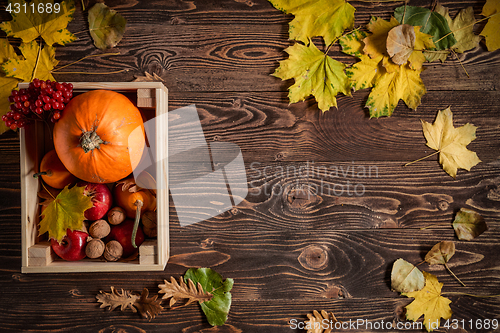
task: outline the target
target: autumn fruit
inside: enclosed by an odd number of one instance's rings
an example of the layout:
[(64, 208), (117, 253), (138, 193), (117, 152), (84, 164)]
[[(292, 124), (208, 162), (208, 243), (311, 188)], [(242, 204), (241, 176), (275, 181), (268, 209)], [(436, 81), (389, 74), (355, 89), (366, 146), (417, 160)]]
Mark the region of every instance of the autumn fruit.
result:
[(78, 178), (88, 182), (97, 183), (113, 183), (131, 174), (141, 159), (145, 144), (144, 126), (141, 114), (135, 105), (125, 96), (117, 92), (106, 90), (93, 90), (74, 97), (66, 107), (62, 116), (54, 127), (53, 136), (55, 148), (59, 157), (68, 170)]
[[(132, 237), (134, 226), (134, 220), (130, 219), (126, 219), (125, 221), (118, 225), (112, 226), (110, 234), (106, 237), (106, 241), (115, 240), (121, 244), (123, 248), (123, 257), (126, 258), (132, 255), (137, 252), (137, 248), (133, 246), (132, 241)], [(145, 236), (141, 226), (139, 225), (136, 232), (135, 243), (139, 247), (145, 239)]]
[(77, 178), (67, 170), (58, 157), (55, 150), (51, 150), (46, 154), (44, 156), (40, 164), (40, 172), (33, 174), (35, 178), (41, 177), (45, 183), (52, 187), (57, 189), (61, 189), (70, 184), (76, 182)]
[(55, 253), (61, 258), (68, 261), (77, 261), (85, 258), (86, 254), (86, 247), (88, 234), (85, 232), (77, 230), (73, 230), (68, 229), (65, 237), (59, 243), (56, 239), (51, 239), (51, 246)]
[(114, 197), (117, 204), (125, 210), (127, 217), (135, 219), (134, 226), (134, 230), (132, 234), (132, 244), (134, 247), (138, 246), (135, 240), (135, 234), (138, 227), (141, 215), (146, 211), (150, 211), (156, 209), (156, 199), (154, 195), (146, 189), (140, 189), (135, 182), (133, 178), (128, 178), (118, 183), (114, 189)]
[(85, 218), (92, 221), (98, 220), (105, 216), (111, 207), (113, 202), (113, 198), (111, 192), (107, 186), (108, 185), (103, 184), (84, 182), (79, 182), (77, 185), (85, 188), (83, 194), (91, 198), (92, 199), (93, 207), (85, 211)]

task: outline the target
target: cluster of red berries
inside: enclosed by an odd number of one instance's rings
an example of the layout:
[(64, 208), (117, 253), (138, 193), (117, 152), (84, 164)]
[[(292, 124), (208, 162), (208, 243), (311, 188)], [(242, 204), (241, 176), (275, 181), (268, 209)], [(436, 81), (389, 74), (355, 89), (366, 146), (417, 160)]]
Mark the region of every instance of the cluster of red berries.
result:
[(2, 120), (10, 129), (15, 130), (23, 127), (33, 119), (44, 120), (49, 120), (55, 122), (59, 119), (66, 105), (71, 99), (73, 95), (73, 85), (70, 83), (51, 82), (50, 80), (43, 81), (35, 78), (26, 89), (13, 90), (9, 97), (10, 107), (10, 111), (6, 114), (2, 116)]

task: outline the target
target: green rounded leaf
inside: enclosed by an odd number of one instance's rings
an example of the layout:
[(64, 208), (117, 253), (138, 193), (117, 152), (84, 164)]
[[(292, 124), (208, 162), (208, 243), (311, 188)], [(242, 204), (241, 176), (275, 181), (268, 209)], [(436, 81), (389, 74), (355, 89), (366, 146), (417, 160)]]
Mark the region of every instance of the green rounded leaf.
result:
[(96, 47), (102, 50), (116, 46), (122, 38), (126, 27), (126, 19), (115, 11), (109, 8), (104, 3), (96, 3), (88, 12), (89, 31)]

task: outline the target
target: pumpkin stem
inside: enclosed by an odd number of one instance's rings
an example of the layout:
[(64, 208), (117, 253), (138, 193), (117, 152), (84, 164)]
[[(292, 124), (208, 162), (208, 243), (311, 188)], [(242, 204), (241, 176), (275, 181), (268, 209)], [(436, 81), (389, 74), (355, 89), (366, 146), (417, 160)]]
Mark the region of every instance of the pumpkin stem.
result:
[(143, 207), (143, 203), (141, 200), (137, 200), (135, 203), (136, 207), (136, 213), (132, 235), (131, 242), (134, 248), (137, 248), (136, 242), (135, 241), (139, 224), (141, 213), (141, 208)]
[(92, 131), (90, 131), (84, 132), (80, 138), (80, 145), (83, 149), (85, 153), (87, 153), (92, 150), (96, 148), (99, 149), (101, 144), (105, 143), (93, 129)]
[(50, 170), (46, 170), (48, 171), (44, 171), (33, 174), (34, 179), (35, 178), (38, 178), (43, 175), (52, 176), (52, 171)]

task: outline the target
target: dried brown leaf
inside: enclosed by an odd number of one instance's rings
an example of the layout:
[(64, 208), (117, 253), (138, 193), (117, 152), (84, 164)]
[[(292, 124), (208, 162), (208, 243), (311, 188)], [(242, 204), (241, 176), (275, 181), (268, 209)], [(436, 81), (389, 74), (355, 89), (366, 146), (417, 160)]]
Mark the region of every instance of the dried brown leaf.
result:
[(165, 82), (160, 76), (155, 73), (151, 74), (147, 72), (144, 72), (145, 76), (135, 76), (135, 79), (131, 82)]
[(182, 299), (188, 299), (185, 305), (188, 305), (193, 302), (198, 301), (201, 303), (205, 301), (209, 301), (212, 297), (212, 294), (204, 291), (200, 283), (198, 282), (196, 287), (191, 279), (188, 279), (188, 284), (185, 283), (181, 276), (178, 283), (173, 276), (171, 280), (170, 284), (167, 280), (164, 280), (165, 284), (157, 285), (160, 289), (159, 293), (164, 293), (162, 299), (166, 299), (171, 298), (169, 305), (171, 307), (178, 301)]
[[(315, 310), (314, 309), (313, 314), (307, 314), (309, 321), (305, 322), (306, 326), (304, 327), (307, 329), (307, 333), (330, 333), (332, 330), (334, 324), (338, 321), (335, 316), (332, 312), (328, 313), (321, 309), (321, 313)], [(328, 326), (325, 330), (325, 325), (323, 324), (325, 320), (328, 322)]]
[(425, 257), (425, 261), (431, 265), (441, 264), (444, 265), (451, 259), (455, 252), (455, 243), (451, 241), (441, 241), (432, 247), (432, 249), (427, 253)]
[(152, 319), (164, 309), (161, 305), (162, 300), (157, 300), (158, 295), (153, 296), (155, 297), (148, 298), (149, 294), (149, 290), (146, 288), (144, 288), (140, 298), (133, 304), (139, 311), (143, 317), (150, 320)]
[(453, 227), (457, 236), (461, 240), (471, 240), (475, 238), (484, 232), (488, 230), (487, 224), (482, 216), (478, 213), (474, 211), (465, 208), (461, 208), (461, 209), (456, 215), (453, 223)]
[(395, 27), (390, 30), (388, 34), (386, 43), (387, 51), (393, 62), (399, 65), (402, 65), (406, 63), (410, 57), (413, 51), (415, 44), (416, 35), (413, 26), (407, 24), (403, 24)]
[(107, 293), (101, 290), (100, 292), (96, 297), (97, 301), (101, 304), (100, 308), (104, 308), (109, 306), (110, 310), (111, 311), (120, 306), (120, 310), (124, 311), (129, 307), (133, 312), (137, 312), (136, 307), (135, 309), (134, 304), (140, 297), (134, 294), (130, 291), (122, 289), (121, 294), (111, 285), (111, 293)]

